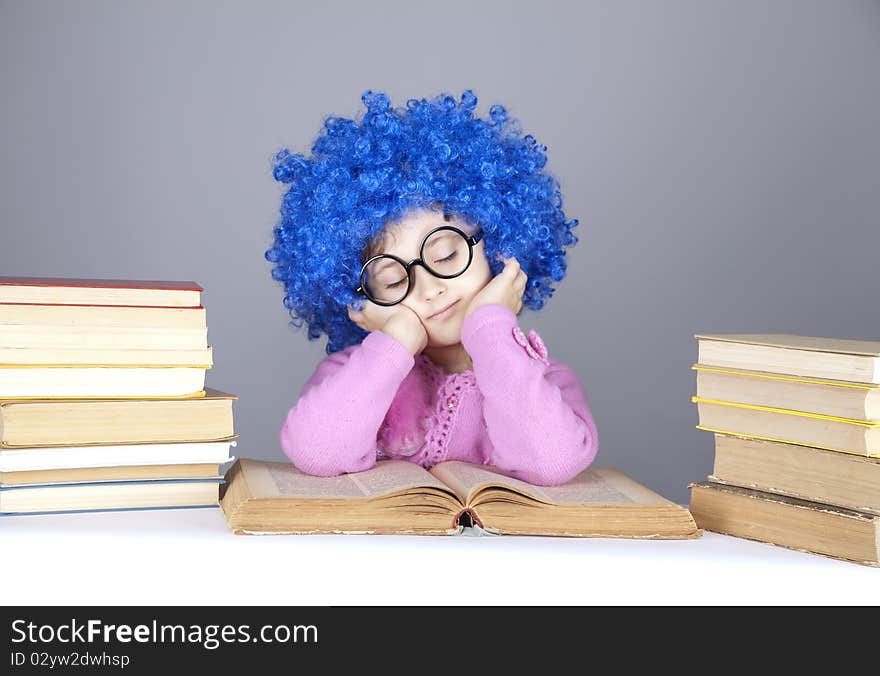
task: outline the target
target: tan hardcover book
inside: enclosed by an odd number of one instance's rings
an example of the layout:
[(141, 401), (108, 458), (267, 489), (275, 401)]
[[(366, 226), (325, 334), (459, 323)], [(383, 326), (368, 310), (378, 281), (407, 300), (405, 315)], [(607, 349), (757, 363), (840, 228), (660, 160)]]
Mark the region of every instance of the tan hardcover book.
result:
[(0, 324), (0, 349), (57, 350), (207, 350), (207, 327), (183, 328), (94, 326), (86, 325), (56, 325)]
[(25, 448), (0, 448), (0, 472), (11, 472), (54, 470), (66, 470), (86, 468), (126, 467), (151, 465), (224, 464), (232, 460), (231, 450), (237, 443), (233, 438), (216, 441), (137, 444), (62, 446), (48, 446)]
[(104, 366), (92, 367), (66, 366), (18, 366), (0, 365), (0, 398), (134, 398), (191, 396), (200, 393), (204, 388), (207, 367), (158, 366), (154, 367)]
[(861, 383), (880, 384), (880, 341), (866, 341), (802, 336), (787, 334), (696, 334), (699, 351), (698, 361), (701, 365)]
[(714, 472), (708, 477), (713, 482), (735, 485), (880, 515), (880, 459), (869, 458), (811, 447), (715, 434)]
[(233, 437), (233, 402), (237, 399), (235, 395), (208, 388), (202, 397), (167, 399), (18, 399), (0, 400), (0, 448), (89, 445), (94, 444), (133, 444), (212, 441)]
[(39, 277), (8, 277), (0, 277), (0, 303), (125, 305), (179, 307), (200, 306), (202, 287), (191, 281), (86, 279)]
[(380, 460), (372, 470), (334, 477), (311, 477), (290, 464), (239, 459), (227, 473), (221, 503), (230, 529), (237, 534), (306, 534), (329, 533), (386, 534), (456, 534), (473, 525), (494, 534), (553, 535), (558, 536), (669, 539), (696, 538), (701, 534), (687, 509), (668, 500), (614, 469), (589, 468), (565, 485), (553, 487), (535, 486), (500, 474), (489, 467), (456, 461), (442, 462), (428, 470), (407, 461)]
[(880, 423), (854, 420), (788, 410), (719, 401), (710, 401), (693, 397), (692, 401), (697, 404), (699, 419), (698, 429), (719, 433), (817, 447), (822, 449), (873, 457), (880, 457)]
[(0, 515), (93, 511), (195, 507), (209, 507), (217, 505), (220, 480), (216, 479), (180, 479), (44, 485), (10, 486), (0, 487)]
[(109, 481), (132, 481), (156, 479), (195, 478), (219, 479), (220, 464), (182, 464), (180, 465), (152, 465), (144, 466), (79, 468), (9, 472), (0, 472), (0, 485), (52, 484)]
[(206, 312), (204, 307), (190, 307), (184, 308), (170, 307), (75, 305), (65, 305), (0, 303), (0, 325), (40, 325), (49, 330), (55, 326), (87, 325), (93, 327), (141, 327), (175, 329), (192, 329), (206, 326)]
[(734, 486), (704, 482), (691, 484), (690, 510), (700, 528), (710, 531), (744, 538), (867, 565), (880, 566), (880, 516), (775, 494)]
[(880, 386), (780, 375), (761, 372), (720, 369), (697, 364), (692, 367), (696, 372), (697, 397), (706, 400), (716, 400), (797, 411), (865, 421), (880, 422)]
[(210, 368), (213, 364), (212, 348), (196, 349), (139, 349), (117, 348), (105, 349), (83, 348), (20, 348), (0, 346), (0, 365), (7, 366), (47, 367), (51, 366), (104, 367), (108, 366), (143, 367), (177, 366)]

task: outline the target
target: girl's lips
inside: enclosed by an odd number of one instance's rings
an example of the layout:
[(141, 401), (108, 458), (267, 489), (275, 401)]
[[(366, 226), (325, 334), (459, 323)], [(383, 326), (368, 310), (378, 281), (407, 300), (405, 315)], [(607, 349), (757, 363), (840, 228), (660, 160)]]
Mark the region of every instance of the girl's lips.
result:
[(457, 305), (460, 299), (459, 299), (446, 307), (442, 310), (434, 314), (429, 316), (428, 319), (435, 319), (442, 318), (448, 315), (451, 310)]

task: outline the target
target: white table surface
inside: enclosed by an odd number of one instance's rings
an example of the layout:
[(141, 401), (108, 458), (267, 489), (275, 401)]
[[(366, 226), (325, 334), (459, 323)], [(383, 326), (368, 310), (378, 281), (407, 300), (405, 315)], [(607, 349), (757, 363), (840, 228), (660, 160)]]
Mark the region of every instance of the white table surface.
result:
[(621, 604), (668, 605), (691, 604), (880, 604), (880, 569), (708, 532), (696, 540), (661, 541), (510, 536), (388, 536), (384, 535), (234, 536), (228, 531), (220, 508), (0, 517), (0, 566), (3, 605), (428, 605), (537, 604), (560, 605)]

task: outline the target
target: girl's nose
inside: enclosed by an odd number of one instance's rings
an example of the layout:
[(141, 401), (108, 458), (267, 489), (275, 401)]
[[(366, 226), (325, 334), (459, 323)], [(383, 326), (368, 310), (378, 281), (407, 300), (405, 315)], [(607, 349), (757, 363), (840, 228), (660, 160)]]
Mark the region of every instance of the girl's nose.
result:
[(446, 288), (445, 280), (434, 276), (421, 266), (415, 266), (413, 281), (414, 285), (413, 291), (416, 298), (429, 302), (441, 295), (445, 292)]

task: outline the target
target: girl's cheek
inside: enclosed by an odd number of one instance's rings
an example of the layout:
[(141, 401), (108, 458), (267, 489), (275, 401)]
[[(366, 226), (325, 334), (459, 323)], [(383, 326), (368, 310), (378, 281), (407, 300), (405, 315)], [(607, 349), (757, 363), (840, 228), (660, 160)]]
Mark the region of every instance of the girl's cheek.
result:
[(411, 310), (421, 321), (422, 316), (417, 308), (412, 304), (407, 302), (405, 299), (401, 304)]
[(477, 277), (475, 281), (472, 284), (472, 295), (475, 295), (484, 289), (492, 279), (491, 271), (486, 267), (485, 271)]

